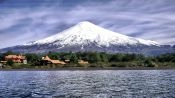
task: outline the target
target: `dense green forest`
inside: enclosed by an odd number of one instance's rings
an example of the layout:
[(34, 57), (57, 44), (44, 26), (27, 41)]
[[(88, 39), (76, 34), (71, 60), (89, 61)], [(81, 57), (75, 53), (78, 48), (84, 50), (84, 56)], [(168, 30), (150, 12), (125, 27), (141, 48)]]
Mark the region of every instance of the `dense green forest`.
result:
[[(18, 65), (19, 68), (28, 67), (37, 67), (42, 65), (38, 65), (37, 62), (40, 61), (43, 56), (47, 55), (52, 59), (57, 59), (62, 61), (69, 60), (70, 60), (70, 63), (63, 66), (61, 67), (175, 67), (175, 54), (165, 54), (157, 56), (145, 56), (141, 54), (120, 54), (122, 53), (111, 54), (103, 52), (79, 52), (75, 53), (69, 52), (70, 53), (58, 52), (50, 52), (46, 54), (36, 54), (32, 53), (22, 54), (26, 56), (28, 64), (26, 65), (20, 64), (22, 65)], [(8, 55), (9, 54), (18, 54), (10, 51), (8, 51), (8, 52), (0, 54), (0, 61), (4, 60), (4, 56)], [(90, 62), (86, 65), (82, 65), (78, 64), (78, 60), (82, 60)], [(7, 63), (7, 67), (9, 64), (12, 68), (16, 66), (13, 62), (9, 61)], [(49, 66), (50, 68), (50, 65)]]

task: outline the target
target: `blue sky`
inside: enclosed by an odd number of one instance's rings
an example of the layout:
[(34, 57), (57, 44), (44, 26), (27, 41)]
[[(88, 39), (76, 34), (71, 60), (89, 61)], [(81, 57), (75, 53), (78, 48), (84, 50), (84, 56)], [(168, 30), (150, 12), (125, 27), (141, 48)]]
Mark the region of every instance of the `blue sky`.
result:
[(104, 28), (130, 36), (135, 37), (152, 40), (156, 41), (163, 44), (175, 44), (175, 0), (0, 0), (0, 48), (17, 45), (18, 44), (22, 44), (44, 38), (57, 33), (82, 21), (89, 21)]

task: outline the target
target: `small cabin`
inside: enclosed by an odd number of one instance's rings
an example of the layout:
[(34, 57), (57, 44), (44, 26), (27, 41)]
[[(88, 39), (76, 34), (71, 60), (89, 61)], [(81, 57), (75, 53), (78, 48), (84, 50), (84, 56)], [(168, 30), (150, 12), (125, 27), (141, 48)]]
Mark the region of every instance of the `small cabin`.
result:
[(66, 63), (70, 63), (70, 61), (71, 60), (68, 59), (64, 60)]
[(47, 56), (41, 58), (43, 59), (41, 60), (44, 65), (51, 64), (58, 64), (65, 65), (66, 63), (62, 61), (58, 60), (53, 60), (51, 59)]
[(6, 65), (7, 61), (0, 61), (0, 68), (2, 68)]
[(80, 60), (78, 60), (78, 63), (81, 64), (89, 64), (88, 61)]

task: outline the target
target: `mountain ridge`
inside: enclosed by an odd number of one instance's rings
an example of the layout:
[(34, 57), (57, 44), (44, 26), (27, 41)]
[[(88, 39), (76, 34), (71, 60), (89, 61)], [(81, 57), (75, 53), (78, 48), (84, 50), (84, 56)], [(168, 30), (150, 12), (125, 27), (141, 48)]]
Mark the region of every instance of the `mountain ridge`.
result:
[(131, 37), (115, 32), (111, 31), (95, 25), (89, 22), (85, 21), (86, 22), (81, 22), (76, 25), (65, 30), (61, 32), (43, 39), (22, 45), (18, 45), (18, 46), (1, 49), (0, 48), (0, 52), (4, 52), (10, 50), (22, 53), (46, 53), (51, 51), (54, 52), (71, 52), (69, 51), (76, 52), (98, 52), (119, 53), (127, 53), (148, 54), (155, 55), (153, 54), (171, 53), (175, 53), (175, 50), (170, 46), (168, 46), (162, 45), (154, 41), (146, 40), (138, 38)]

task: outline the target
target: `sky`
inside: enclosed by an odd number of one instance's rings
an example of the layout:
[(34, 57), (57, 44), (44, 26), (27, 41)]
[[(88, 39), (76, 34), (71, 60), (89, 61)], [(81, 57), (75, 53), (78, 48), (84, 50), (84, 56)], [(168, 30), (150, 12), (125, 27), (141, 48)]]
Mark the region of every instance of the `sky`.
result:
[(129, 36), (151, 40), (156, 41), (162, 44), (175, 44), (175, 0), (0, 0), (0, 48), (3, 48), (16, 45), (24, 44), (29, 42), (38, 40), (52, 35), (60, 32), (80, 22), (84, 21), (88, 21), (93, 23), (104, 28)]

